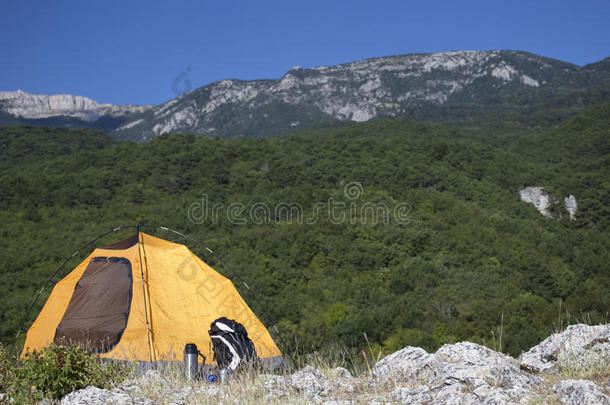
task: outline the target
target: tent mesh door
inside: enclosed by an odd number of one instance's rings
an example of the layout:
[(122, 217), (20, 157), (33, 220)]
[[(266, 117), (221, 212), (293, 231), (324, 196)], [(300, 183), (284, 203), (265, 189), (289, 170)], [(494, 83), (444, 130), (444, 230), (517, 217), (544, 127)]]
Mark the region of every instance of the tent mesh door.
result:
[(130, 310), (132, 294), (132, 279), (131, 264), (128, 259), (117, 257), (95, 257), (90, 262), (76, 285), (72, 296), (65, 313), (56, 330), (54, 340), (55, 344), (76, 345), (95, 353), (104, 353), (109, 351), (118, 343), (127, 324)]

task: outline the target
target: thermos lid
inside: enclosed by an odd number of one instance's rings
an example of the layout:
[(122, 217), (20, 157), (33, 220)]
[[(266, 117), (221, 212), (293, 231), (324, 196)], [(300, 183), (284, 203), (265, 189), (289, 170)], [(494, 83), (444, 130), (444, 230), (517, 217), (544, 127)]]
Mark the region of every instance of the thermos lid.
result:
[(190, 343), (185, 345), (185, 353), (188, 354), (198, 354), (198, 350), (196, 344)]

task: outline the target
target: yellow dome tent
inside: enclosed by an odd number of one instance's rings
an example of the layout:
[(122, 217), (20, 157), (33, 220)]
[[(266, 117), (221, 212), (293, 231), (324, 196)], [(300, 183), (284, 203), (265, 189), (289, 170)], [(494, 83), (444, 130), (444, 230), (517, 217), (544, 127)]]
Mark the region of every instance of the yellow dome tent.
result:
[(55, 286), (39, 315), (28, 331), (22, 355), (28, 351), (39, 350), (52, 342), (59, 343), (76, 344), (98, 354), (102, 358), (132, 361), (181, 361), (186, 343), (195, 343), (210, 365), (213, 357), (208, 329), (214, 320), (223, 316), (237, 321), (244, 325), (260, 359), (269, 365), (283, 363), (283, 356), (265, 327), (243, 300), (230, 280), (221, 275), (196, 256), (185, 246), (148, 235), (138, 231), (135, 235), (110, 245), (96, 249), (81, 263)]

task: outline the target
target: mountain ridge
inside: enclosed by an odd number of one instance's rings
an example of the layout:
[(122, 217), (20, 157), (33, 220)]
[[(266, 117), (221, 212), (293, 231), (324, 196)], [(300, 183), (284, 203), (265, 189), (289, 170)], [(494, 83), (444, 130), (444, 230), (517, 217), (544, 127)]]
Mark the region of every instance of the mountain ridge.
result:
[[(99, 129), (99, 120), (106, 118), (105, 129), (118, 139), (125, 140), (146, 141), (162, 134), (179, 132), (231, 138), (269, 136), (306, 128), (327, 121), (366, 121), (379, 118), (403, 118), (434, 122), (462, 124), (474, 120), (486, 122), (540, 119), (551, 122), (557, 118), (545, 112), (550, 104), (557, 109), (553, 114), (563, 119), (592, 106), (610, 101), (610, 71), (607, 59), (581, 66), (521, 51), (505, 50), (487, 51), (453, 51), (440, 53), (395, 55), (371, 58), (329, 66), (325, 65), (309, 68), (293, 67), (280, 78), (248, 80), (224, 79), (203, 86), (156, 106), (122, 106), (102, 105), (88, 99), (93, 107), (58, 115), (81, 121), (80, 125)], [(54, 119), (48, 110), (42, 113), (21, 114), (27, 124), (36, 124), (35, 119)], [(0, 110), (14, 113), (20, 109), (3, 104), (0, 92)], [(79, 126), (74, 120), (69, 126)]]
[(135, 112), (142, 112), (154, 106), (152, 105), (144, 105), (140, 106), (128, 104), (126, 105), (101, 104), (87, 97), (67, 94), (41, 95), (28, 93), (21, 90), (13, 92), (0, 92), (0, 103), (4, 103), (4, 110), (10, 114), (18, 117), (38, 119), (39, 118), (46, 118), (58, 115), (64, 115), (73, 116), (88, 121), (94, 120), (98, 118), (102, 115), (118, 116)]

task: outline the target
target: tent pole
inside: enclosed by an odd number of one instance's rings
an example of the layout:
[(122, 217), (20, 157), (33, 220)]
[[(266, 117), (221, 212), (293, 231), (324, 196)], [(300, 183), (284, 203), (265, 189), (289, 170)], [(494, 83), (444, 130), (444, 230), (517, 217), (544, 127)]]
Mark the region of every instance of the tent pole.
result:
[(142, 286), (144, 305), (144, 310), (145, 314), (147, 335), (149, 350), (149, 360), (152, 365), (152, 349), (150, 333), (146, 295), (145, 283), (143, 269), (143, 264), (141, 250), (144, 247), (140, 241), (141, 236), (139, 223), (136, 226), (138, 237), (138, 249), (140, 264), (141, 276), (142, 282)]

